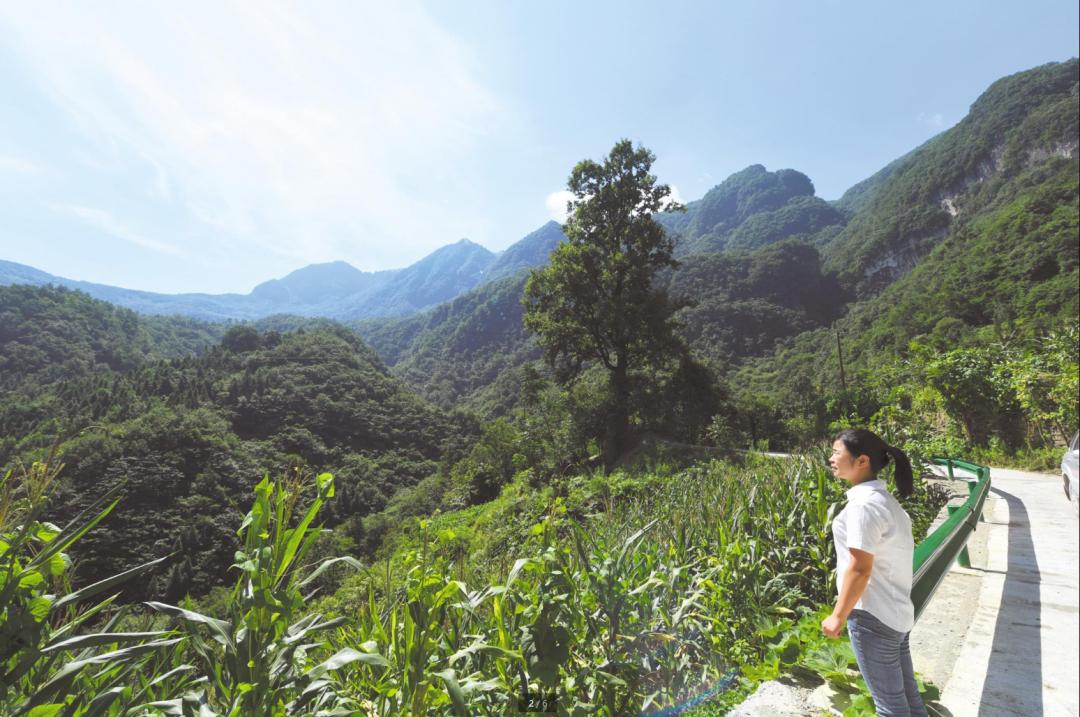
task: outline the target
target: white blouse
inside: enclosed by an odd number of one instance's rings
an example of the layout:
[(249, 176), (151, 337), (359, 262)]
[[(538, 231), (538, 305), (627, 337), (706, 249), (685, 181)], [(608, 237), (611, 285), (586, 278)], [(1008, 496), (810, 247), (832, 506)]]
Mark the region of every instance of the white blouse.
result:
[(835, 517), (832, 528), (837, 558), (837, 582), (838, 594), (842, 590), (844, 576), (851, 559), (850, 548), (861, 550), (874, 555), (871, 575), (865, 591), (854, 607), (868, 612), (888, 626), (902, 633), (910, 632), (914, 624), (914, 608), (911, 598), (914, 544), (910, 518), (881, 479), (873, 479), (853, 486), (847, 491), (848, 505)]

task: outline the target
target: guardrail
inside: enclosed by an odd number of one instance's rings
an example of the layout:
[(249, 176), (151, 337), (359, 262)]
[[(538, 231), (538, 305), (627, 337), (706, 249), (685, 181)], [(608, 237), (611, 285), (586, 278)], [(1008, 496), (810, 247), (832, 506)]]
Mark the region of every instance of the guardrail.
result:
[(990, 488), (990, 471), (987, 467), (959, 459), (945, 458), (932, 458), (933, 463), (947, 467), (950, 479), (954, 478), (953, 469), (959, 468), (975, 473), (976, 479), (968, 481), (969, 497), (961, 506), (948, 506), (950, 514), (946, 521), (923, 540), (915, 549), (913, 563), (913, 582), (911, 596), (917, 619), (956, 559), (961, 565), (970, 567), (966, 546), (967, 541), (981, 518), (983, 505)]

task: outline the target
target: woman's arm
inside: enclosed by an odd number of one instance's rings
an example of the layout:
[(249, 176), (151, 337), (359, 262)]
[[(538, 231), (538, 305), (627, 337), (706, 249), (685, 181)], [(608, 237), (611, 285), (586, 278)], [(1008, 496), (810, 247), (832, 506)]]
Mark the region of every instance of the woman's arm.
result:
[(844, 623), (865, 590), (871, 576), (874, 557), (872, 553), (853, 548), (849, 550), (851, 557), (844, 575), (843, 585), (835, 607), (832, 614), (822, 622), (822, 630), (825, 635), (831, 638), (838, 638), (842, 630)]

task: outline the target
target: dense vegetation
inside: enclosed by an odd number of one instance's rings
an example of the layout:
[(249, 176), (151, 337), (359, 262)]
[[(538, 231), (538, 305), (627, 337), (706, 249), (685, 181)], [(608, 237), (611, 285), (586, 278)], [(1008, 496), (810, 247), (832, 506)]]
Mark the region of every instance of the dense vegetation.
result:
[(606, 467), (612, 467), (630, 446), (631, 401), (637, 391), (631, 376), (677, 360), (692, 361), (678, 336), (673, 318), (678, 306), (656, 282), (657, 273), (677, 265), (673, 257), (674, 242), (651, 215), (663, 208), (682, 208), (670, 201), (670, 189), (649, 173), (656, 156), (624, 139), (617, 142), (603, 162), (584, 160), (575, 166), (569, 178), (571, 215), (564, 228), (567, 239), (556, 247), (547, 266), (531, 271), (523, 293), (524, 325), (536, 338), (561, 384), (572, 383), (589, 365), (606, 372), (606, 417), (602, 448)]
[[(76, 593), (47, 594), (49, 580), (68, 571), (66, 551), (116, 505), (112, 503), (60, 531), (40, 520), (58, 465), (40, 464), (0, 485), (0, 504), (13, 508), (0, 515), (0, 574), (14, 577), (0, 584), (0, 633), (6, 635), (0, 702), (8, 714), (147, 714), (324, 714), (333, 709), (383, 715), (506, 714), (531, 699), (548, 700), (560, 715), (619, 715), (681, 704), (739, 676), (740, 664), (749, 677), (723, 700), (734, 701), (775, 662), (775, 639), (787, 616), (812, 616), (832, 591), (830, 520), (840, 506), (842, 487), (828, 477), (819, 459), (790, 464), (753, 458), (739, 465), (713, 462), (674, 472), (658, 464), (646, 473), (624, 472), (554, 482), (539, 492), (516, 480), (491, 504), (399, 527), (403, 542), (385, 564), (367, 568), (345, 558), (358, 571), (332, 598), (313, 604), (303, 596), (341, 559), (306, 560), (317, 543), (317, 513), (335, 497), (335, 481), (326, 473), (311, 481), (298, 472), (281, 481), (264, 480), (255, 487), (255, 502), (239, 526), (243, 541), (234, 559), (235, 583), (227, 598), (209, 609), (152, 600), (146, 606), (165, 617), (119, 611), (104, 624), (88, 618), (112, 613), (109, 598), (80, 615), (72, 609), (154, 566), (152, 562)], [(920, 490), (906, 504), (920, 536), (942, 502), (937, 492)], [(805, 664), (827, 676), (838, 669), (834, 657), (807, 652)]]
[(506, 414), (518, 402), (523, 365), (540, 357), (540, 351), (522, 324), (523, 308), (520, 301), (526, 278), (521, 273), (487, 284), (425, 313), (399, 320), (362, 322), (355, 328), (392, 368), (394, 373), (430, 400), (443, 407), (462, 405), (489, 416)]
[(972, 188), (994, 177), (1004, 182), (1055, 155), (1076, 156), (1078, 129), (1077, 110), (1080, 62), (1075, 59), (1062, 63), (1053, 63), (998, 80), (972, 104), (969, 114), (955, 126), (902, 158), (875, 187), (846, 227), (825, 248), (828, 267), (838, 272), (844, 282), (865, 296), (878, 292), (909, 270), (950, 231), (951, 219), (947, 200), (965, 214), (964, 201)]
[[(505, 257), (495, 280), (417, 316), (344, 325), (286, 315), (230, 326), (137, 315), (61, 288), (0, 287), (0, 607), (0, 710), (13, 714), (221, 713), (503, 714), (519, 700), (554, 693), (564, 714), (621, 714), (683, 703), (738, 675), (759, 680), (794, 662), (843, 682), (849, 657), (813, 641), (815, 610), (831, 595), (829, 523), (843, 495), (818, 462), (776, 463), (728, 452), (751, 444), (810, 448), (840, 424), (868, 424), (918, 458), (934, 451), (1050, 467), (1079, 421), (1080, 217), (1077, 150), (1077, 60), (1039, 68), (995, 83), (957, 126), (896, 161), (831, 205), (813, 196), (813, 183), (800, 172), (749, 167), (679, 213), (654, 215), (669, 233), (639, 235), (673, 251), (631, 278), (637, 292), (665, 310), (639, 302), (638, 343), (677, 348), (628, 367), (621, 406), (603, 358), (564, 342), (573, 373), (539, 363), (545, 323), (565, 328), (564, 339), (611, 327), (571, 323), (574, 295), (526, 329), (523, 268), (545, 259), (564, 234), (550, 224)], [(600, 289), (634, 258), (630, 247), (573, 267), (593, 267)], [(942, 504), (940, 495), (920, 489), (906, 506), (922, 532)], [(353, 281), (333, 268), (290, 288), (315, 299), (321, 276)], [(615, 441), (610, 420), (617, 409), (635, 439)], [(480, 253), (469, 279), (498, 264)], [(570, 225), (579, 255), (590, 234)], [(599, 220), (593, 238), (614, 243)], [(134, 601), (147, 599), (156, 614), (141, 614)], [(317, 514), (332, 531), (312, 530)]]
[(823, 231), (827, 237), (844, 225), (846, 218), (842, 213), (814, 195), (813, 183), (805, 174), (789, 169), (770, 172), (760, 165), (753, 165), (729, 177), (707, 193), (702, 199), (688, 203), (686, 214), (660, 214), (657, 219), (678, 241), (677, 255), (716, 252), (731, 249), (753, 249), (790, 237), (811, 239)]
[(697, 352), (722, 368), (748, 357), (770, 354), (778, 340), (827, 324), (838, 315), (842, 306), (840, 289), (833, 277), (822, 273), (820, 256), (814, 247), (793, 238), (750, 253), (731, 252), (690, 256), (684, 259), (679, 269), (671, 274), (668, 291), (674, 296), (692, 304), (677, 314), (683, 326), (683, 335)]
[[(892, 411), (901, 396), (919, 396), (899, 401), (903, 410), (917, 416), (925, 434), (936, 436), (940, 450), (996, 446), (996, 460), (1007, 460), (1010, 453), (1059, 444), (1077, 428), (1075, 385), (1077, 365), (1076, 323), (1080, 310), (1080, 212), (1077, 159), (1050, 155), (1028, 167), (991, 175), (954, 198), (958, 212), (931, 251), (908, 272), (875, 296), (851, 304), (836, 325), (847, 373), (845, 386), (841, 385), (837, 334), (823, 328), (786, 338), (773, 355), (754, 359), (740, 368), (734, 382), (755, 405), (775, 407), (774, 435), (787, 444), (820, 431), (837, 413), (846, 412), (868, 420), (880, 410)], [(947, 364), (973, 352), (985, 357), (969, 366), (972, 401), (958, 402), (938, 392), (934, 366)], [(1043, 367), (1038, 380), (1043, 402), (1055, 402), (1053, 408), (1035, 409), (1023, 384), (1037, 379), (1005, 380), (1003, 375), (1032, 373), (1015, 367), (1018, 361), (1035, 361), (1037, 356)], [(1045, 424), (1047, 412), (1062, 416), (1057, 429)], [(979, 401), (993, 403), (997, 409), (974, 408)], [(1036, 466), (1053, 467), (1033, 457)]]
[[(714, 427), (714, 435), (728, 446), (766, 439), (783, 448), (815, 440), (842, 416), (866, 423), (891, 400), (895, 377), (912, 373), (903, 367), (927, 358), (909, 347), (939, 352), (955, 347), (979, 347), (984, 351), (1031, 353), (1052, 334), (1068, 333), (1078, 313), (1077, 60), (1043, 66), (999, 81), (975, 102), (968, 118), (851, 189), (836, 205), (837, 215), (801, 225), (783, 220), (822, 207), (807, 177), (792, 171), (769, 172), (758, 165), (737, 173), (679, 214), (659, 214), (656, 219), (675, 235), (681, 265), (659, 279), (673, 296), (694, 303), (679, 313), (683, 336), (732, 400)], [(468, 302), (406, 322), (360, 328), (398, 374), (422, 390), (433, 390), (446, 405), (468, 405), (488, 416), (509, 416), (519, 396), (510, 387), (521, 382), (523, 364), (539, 355), (518, 327), (515, 289), (506, 284), (474, 290)], [(1046, 430), (1035, 413), (1017, 413), (1009, 428), (992, 426), (989, 432), (964, 430), (971, 419), (940, 401), (922, 402), (921, 424), (969, 449), (995, 447), (997, 460), (1025, 460), (1012, 454), (1061, 443), (1060, 433)], [(482, 315), (507, 321), (495, 340), (484, 337)], [(1061, 386), (1067, 386), (1074, 359), (1060, 359)], [(837, 332), (847, 375), (841, 380)], [(452, 336), (455, 349), (442, 348)], [(1005, 403), (1023, 402), (1016, 394)]]
[(62, 288), (0, 287), (0, 312), (5, 318), (0, 354), (6, 358), (0, 423), (4, 428), (3, 463), (33, 459), (58, 441), (68, 467), (52, 515), (66, 517), (114, 486), (120, 486), (121, 509), (80, 547), (79, 578), (90, 581), (131, 566), (150, 550), (162, 555), (176, 549), (182, 557), (162, 579), (169, 597), (203, 593), (217, 582), (232, 558), (236, 542), (228, 526), (241, 516), (241, 501), (259, 475), (296, 465), (336, 471), (339, 497), (328, 517), (335, 523), (380, 511), (399, 489), (414, 485), (466, 450), (478, 431), (474, 418), (441, 411), (404, 388), (351, 330), (328, 322), (285, 334), (242, 326), (231, 327), (217, 345), (198, 356), (164, 359), (163, 354), (179, 352), (186, 338), (196, 349), (204, 345), (203, 334), (185, 335), (186, 319), (171, 332), (159, 327), (156, 337), (136, 315)]

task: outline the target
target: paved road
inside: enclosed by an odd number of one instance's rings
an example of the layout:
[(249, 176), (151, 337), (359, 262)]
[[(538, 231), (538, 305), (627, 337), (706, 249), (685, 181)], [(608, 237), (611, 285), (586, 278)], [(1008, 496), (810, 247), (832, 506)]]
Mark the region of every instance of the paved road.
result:
[(911, 634), (914, 666), (942, 687), (942, 714), (957, 717), (1080, 717), (1080, 655), (1077, 642), (1080, 629), (1080, 558), (1077, 515), (1062, 494), (1061, 477), (991, 468), (991, 492), (984, 507), (984, 517), (970, 543), (972, 569), (953, 568)]

